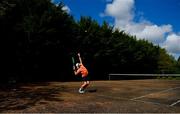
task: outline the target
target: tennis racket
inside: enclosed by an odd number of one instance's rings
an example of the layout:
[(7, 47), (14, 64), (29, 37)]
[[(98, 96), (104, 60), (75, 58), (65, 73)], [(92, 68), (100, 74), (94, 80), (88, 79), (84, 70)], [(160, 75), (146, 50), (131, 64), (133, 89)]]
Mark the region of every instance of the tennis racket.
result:
[(73, 56), (72, 58), (73, 70), (75, 70), (75, 61)]

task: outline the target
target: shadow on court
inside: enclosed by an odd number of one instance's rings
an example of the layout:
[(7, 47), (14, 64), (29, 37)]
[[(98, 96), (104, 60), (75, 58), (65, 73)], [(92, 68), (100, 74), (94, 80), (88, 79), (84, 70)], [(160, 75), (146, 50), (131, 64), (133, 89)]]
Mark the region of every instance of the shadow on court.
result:
[(35, 84), (26, 84), (26, 86), (24, 86), (13, 88), (9, 88), (1, 90), (0, 93), (0, 112), (7, 112), (11, 110), (12, 112), (15, 111), (20, 111), (35, 106), (39, 103), (40, 104), (46, 104), (47, 102), (54, 101), (59, 101), (57, 102), (63, 101), (62, 99), (58, 98), (56, 98), (56, 94), (59, 94), (59, 91), (63, 91), (64, 89), (64, 87), (57, 87), (55, 88), (48, 85), (50, 84), (46, 83), (37, 83)]
[(100, 113), (105, 112), (114, 113), (118, 112), (125, 113), (174, 113), (180, 113), (180, 81), (176, 80), (122, 80), (118, 81), (92, 81), (90, 87), (86, 90), (85, 94), (79, 94), (78, 89), (81, 83), (82, 82), (51, 82), (47, 83), (25, 84), (20, 86), (15, 90), (1, 90), (0, 93), (1, 96), (0, 101), (0, 112), (29, 112), (36, 113), (40, 112), (44, 113), (53, 112), (51, 113), (59, 112), (63, 112), (67, 113), (76, 112), (76, 113), (81, 112)]

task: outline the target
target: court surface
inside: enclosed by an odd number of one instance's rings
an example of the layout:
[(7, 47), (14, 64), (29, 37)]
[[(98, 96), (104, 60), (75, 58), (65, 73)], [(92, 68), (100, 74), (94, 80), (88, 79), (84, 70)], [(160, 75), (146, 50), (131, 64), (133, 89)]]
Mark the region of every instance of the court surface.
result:
[(78, 89), (81, 83), (82, 82), (54, 82), (38, 83), (24, 84), (20, 85), (17, 89), (7, 90), (0, 90), (0, 112), (34, 112), (32, 113), (40, 112), (47, 113), (63, 112), (67, 113), (71, 112), (80, 112), (101, 113), (105, 112), (112, 113), (120, 112), (121, 113), (180, 113), (180, 80), (149, 80), (130, 80), (108, 81), (91, 81), (91, 84), (85, 94), (79, 94)]

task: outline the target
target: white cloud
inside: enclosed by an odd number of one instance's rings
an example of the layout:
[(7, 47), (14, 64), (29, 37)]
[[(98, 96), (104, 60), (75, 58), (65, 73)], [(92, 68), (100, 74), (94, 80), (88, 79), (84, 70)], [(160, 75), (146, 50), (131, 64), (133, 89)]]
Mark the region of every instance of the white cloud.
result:
[(164, 25), (160, 26), (154, 25), (144, 25), (143, 28), (143, 30), (138, 32), (133, 33), (133, 35), (136, 35), (138, 39), (139, 38), (143, 38), (150, 41), (154, 43), (159, 43), (164, 41), (165, 39), (165, 33), (168, 33), (172, 31), (172, 26), (170, 25)]
[(64, 6), (63, 8), (62, 6), (62, 10), (67, 11), (65, 12), (70, 13), (71, 10), (70, 9), (68, 6)]
[[(141, 16), (140, 14), (134, 14), (135, 5), (135, 0), (115, 0), (111, 3), (108, 3), (104, 12), (103, 16), (110, 16), (114, 18), (115, 19), (114, 26), (120, 30), (123, 30), (129, 34), (137, 36), (138, 39), (145, 39), (152, 42), (156, 44), (163, 44), (163, 45), (169, 52), (170, 53), (179, 53), (180, 49), (180, 40), (179, 36), (174, 33), (173, 35), (169, 35), (173, 33), (173, 29), (172, 25), (169, 24), (165, 25), (159, 25), (161, 26), (152, 23), (152, 22), (149, 21), (144, 19), (143, 14), (143, 12), (141, 12)], [(134, 17), (135, 15), (140, 15), (140, 17), (139, 21), (137, 22), (134, 21)]]
[(52, 3), (56, 2), (54, 1), (56, 0), (51, 0)]
[(55, 4), (57, 7), (59, 5), (59, 1), (55, 0), (51, 0), (51, 3)]
[[(66, 5), (62, 7), (62, 10), (68, 13), (70, 13), (71, 9), (70, 11), (70, 8)], [(58, 0), (51, 0), (51, 2), (57, 6), (59, 5), (60, 1)]]
[(111, 3), (107, 4), (105, 11), (105, 15), (114, 17), (115, 19), (115, 27), (120, 29), (121, 30), (126, 30), (124, 31), (132, 35), (136, 35), (138, 39), (146, 39), (154, 43), (159, 43), (163, 41), (164, 41), (166, 33), (168, 33), (172, 31), (172, 26), (170, 25), (165, 25), (159, 26), (155, 24), (153, 24), (149, 21), (143, 19), (143, 17), (142, 16), (140, 22), (135, 22), (133, 21), (134, 17), (134, 5), (135, 1), (133, 0), (115, 0)]
[[(121, 25), (122, 23), (123, 25), (125, 21), (126, 22), (128, 22), (132, 20), (133, 18), (132, 9), (134, 5), (134, 0), (115, 0), (111, 3), (107, 4), (105, 11), (105, 14), (109, 16), (115, 17), (119, 22), (123, 21), (123, 24), (122, 22)], [(128, 23), (125, 23), (126, 25)]]
[(166, 40), (162, 45), (162, 47), (163, 47), (169, 51), (169, 52), (174, 53), (180, 54), (180, 36), (179, 36), (175, 34), (172, 34), (168, 36)]

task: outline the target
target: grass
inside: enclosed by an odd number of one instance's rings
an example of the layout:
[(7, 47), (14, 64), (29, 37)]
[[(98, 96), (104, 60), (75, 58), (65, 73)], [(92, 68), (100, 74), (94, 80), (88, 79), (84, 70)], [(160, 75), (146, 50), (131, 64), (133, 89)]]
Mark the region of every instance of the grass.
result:
[(180, 77), (176, 77), (168, 76), (161, 76), (163, 77), (157, 76), (156, 80), (157, 79), (168, 80), (180, 80)]

